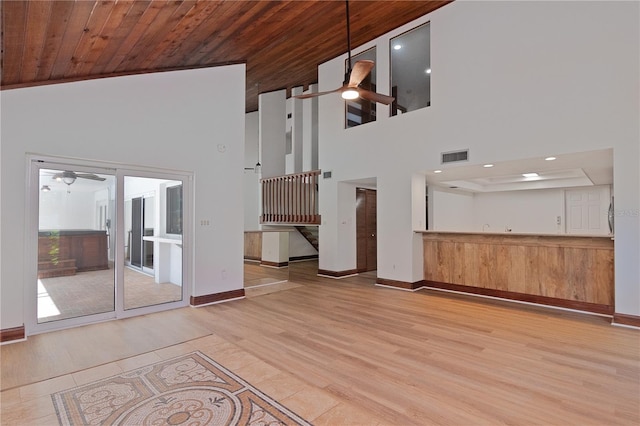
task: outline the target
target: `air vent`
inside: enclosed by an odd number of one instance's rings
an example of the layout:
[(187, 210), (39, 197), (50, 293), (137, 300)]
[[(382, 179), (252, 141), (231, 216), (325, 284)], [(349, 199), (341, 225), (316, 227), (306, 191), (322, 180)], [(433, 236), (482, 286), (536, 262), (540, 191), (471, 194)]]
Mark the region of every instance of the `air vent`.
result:
[(468, 161), (468, 150), (462, 150), (460, 151), (456, 151), (441, 153), (441, 163), (443, 164), (447, 163), (464, 161)]

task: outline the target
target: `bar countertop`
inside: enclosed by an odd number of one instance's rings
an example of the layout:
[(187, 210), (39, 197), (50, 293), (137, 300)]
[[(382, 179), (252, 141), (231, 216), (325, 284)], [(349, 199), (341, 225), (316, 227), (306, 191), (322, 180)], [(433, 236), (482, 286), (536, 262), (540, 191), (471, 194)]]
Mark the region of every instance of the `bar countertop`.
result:
[(426, 235), (433, 234), (431, 235), (440, 234), (463, 235), (473, 235), (496, 236), (503, 237), (507, 236), (528, 237), (552, 237), (575, 238), (597, 238), (614, 239), (614, 234), (609, 234), (605, 235), (599, 234), (589, 234), (585, 235), (575, 234), (555, 234), (533, 233), (503, 232), (493, 232), (471, 231), (456, 231), (434, 230), (414, 230), (415, 233), (428, 234)]

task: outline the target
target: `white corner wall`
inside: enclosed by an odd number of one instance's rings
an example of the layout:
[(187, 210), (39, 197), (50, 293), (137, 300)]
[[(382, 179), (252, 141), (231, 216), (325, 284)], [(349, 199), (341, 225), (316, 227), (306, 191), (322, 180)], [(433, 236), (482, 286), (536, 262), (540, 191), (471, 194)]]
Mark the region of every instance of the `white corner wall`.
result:
[[(355, 267), (350, 245), (341, 234), (343, 205), (338, 187), (341, 182), (374, 176), (378, 183), (378, 277), (407, 282), (422, 280), (411, 221), (412, 174), (440, 168), (440, 153), (463, 148), (471, 149), (470, 165), (612, 148), (614, 152), (614, 193), (616, 206), (615, 279), (617, 313), (640, 315), (640, 174), (639, 170), (640, 86), (640, 4), (636, 2), (472, 2), (460, 1), (448, 4), (428, 15), (355, 49), (354, 54), (376, 45), (378, 90), (388, 94), (389, 68), (388, 53), (389, 39), (425, 22), (431, 21), (432, 106), (396, 117), (388, 117), (388, 109), (380, 104), (376, 122), (344, 130), (343, 103), (339, 96), (327, 95), (319, 98), (319, 167), (333, 172), (332, 180), (321, 180), (320, 212), (322, 216), (320, 265), (323, 269), (339, 271)], [(344, 55), (319, 66), (319, 91), (340, 88), (344, 72)]]
[[(259, 182), (261, 175), (253, 170), (244, 170), (243, 183), (244, 213), (244, 231), (260, 230), (259, 219)], [(259, 133), (258, 129), (259, 123), (258, 111), (246, 114), (245, 123), (245, 151), (244, 168), (252, 169), (260, 159), (259, 150)]]
[(286, 143), (286, 90), (264, 93), (259, 95), (259, 149), (262, 167), (262, 178), (266, 178), (285, 175), (286, 165), (286, 157), (285, 153)]
[(207, 219), (212, 225), (189, 230), (193, 235), (193, 282), (188, 284), (194, 297), (243, 288), (243, 219), (242, 172), (244, 156), (245, 116), (245, 64), (222, 67), (111, 78), (10, 90), (0, 91), (1, 119), (1, 232), (0, 329), (22, 326), (25, 322), (24, 286), (32, 285), (24, 280), (26, 227), (25, 195), (28, 190), (26, 182), (26, 153), (32, 153), (190, 172), (194, 174), (194, 224)]

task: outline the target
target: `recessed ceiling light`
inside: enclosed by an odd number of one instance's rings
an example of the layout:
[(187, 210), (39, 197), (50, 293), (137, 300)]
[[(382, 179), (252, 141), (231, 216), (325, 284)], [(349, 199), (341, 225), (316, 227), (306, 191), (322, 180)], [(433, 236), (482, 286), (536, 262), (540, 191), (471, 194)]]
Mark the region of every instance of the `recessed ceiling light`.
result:
[(393, 46), (394, 50), (399, 50), (403, 47), (400, 44), (396, 44)]
[(486, 168), (490, 168), (495, 166), (492, 164), (484, 164), (483, 167)]
[(528, 173), (523, 173), (522, 176), (526, 178), (531, 178), (540, 176), (537, 174), (539, 173), (532, 172)]
[(551, 156), (544, 159), (547, 161), (551, 161), (556, 160), (556, 157)]
[(442, 170), (434, 170), (433, 173), (442, 173)]
[(431, 68), (429, 68), (424, 71), (428, 74), (431, 74)]

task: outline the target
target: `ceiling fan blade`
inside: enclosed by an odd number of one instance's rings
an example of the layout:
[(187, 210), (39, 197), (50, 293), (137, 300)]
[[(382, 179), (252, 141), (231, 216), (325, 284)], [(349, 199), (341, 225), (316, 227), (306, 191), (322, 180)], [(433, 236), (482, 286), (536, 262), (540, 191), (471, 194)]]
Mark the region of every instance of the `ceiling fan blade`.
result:
[(394, 97), (381, 94), (367, 90), (363, 89), (358, 89), (360, 97), (363, 99), (387, 105), (391, 104), (394, 100)]
[(77, 173), (75, 174), (77, 178), (81, 178), (99, 181), (105, 181), (106, 179), (107, 178), (100, 177), (94, 174), (79, 174)]
[(52, 175), (52, 179), (59, 181), (65, 178), (71, 179), (75, 179), (77, 176), (75, 172), (71, 171), (62, 171)]
[(293, 98), (300, 99), (306, 99), (321, 96), (327, 94), (343, 91), (343, 87), (334, 90), (322, 92), (304, 94), (293, 96)]
[(369, 74), (374, 66), (374, 62), (370, 60), (359, 60), (354, 65), (349, 78), (348, 87), (357, 87)]

